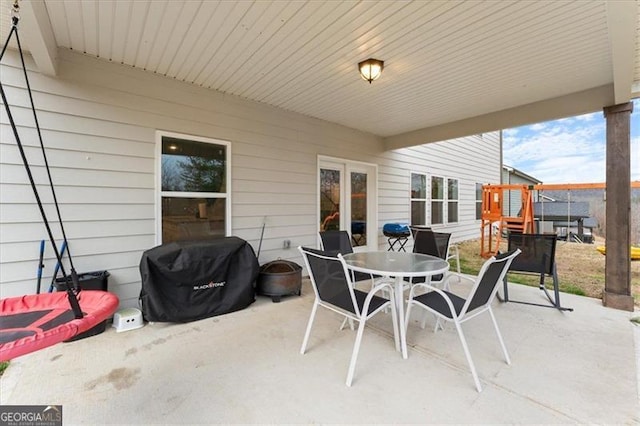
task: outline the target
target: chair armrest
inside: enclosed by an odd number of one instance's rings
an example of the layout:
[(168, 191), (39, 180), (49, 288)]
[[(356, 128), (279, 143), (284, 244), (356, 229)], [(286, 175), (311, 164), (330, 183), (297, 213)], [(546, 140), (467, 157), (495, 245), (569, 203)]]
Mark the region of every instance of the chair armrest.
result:
[(459, 275), (453, 275), (453, 273), (451, 273), (445, 278), (445, 282), (447, 282), (453, 278), (455, 277), (457, 279), (463, 279), (467, 280), (472, 283), (475, 283), (475, 280), (467, 276), (461, 274)]
[[(457, 245), (455, 244), (451, 244), (449, 248), (450, 253), (448, 255), (446, 260), (452, 259), (454, 258), (459, 261), (459, 249)], [(451, 253), (452, 251), (456, 253)]]

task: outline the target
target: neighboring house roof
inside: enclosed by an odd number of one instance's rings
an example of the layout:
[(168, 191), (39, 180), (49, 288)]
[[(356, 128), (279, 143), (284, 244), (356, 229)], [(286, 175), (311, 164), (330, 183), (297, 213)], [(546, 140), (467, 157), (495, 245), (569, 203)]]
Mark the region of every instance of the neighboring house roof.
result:
[[(518, 177), (524, 180), (530, 181), (533, 184), (540, 184), (543, 182), (536, 178), (529, 175), (525, 173), (520, 170), (513, 167), (507, 165), (503, 165), (503, 170), (507, 172), (507, 173)], [(506, 184), (509, 182), (503, 182)]]
[(577, 202), (555, 201), (553, 202), (534, 202), (533, 205), (534, 217), (546, 221), (565, 220), (574, 221), (580, 219), (588, 218), (590, 216), (589, 211), (589, 202)]

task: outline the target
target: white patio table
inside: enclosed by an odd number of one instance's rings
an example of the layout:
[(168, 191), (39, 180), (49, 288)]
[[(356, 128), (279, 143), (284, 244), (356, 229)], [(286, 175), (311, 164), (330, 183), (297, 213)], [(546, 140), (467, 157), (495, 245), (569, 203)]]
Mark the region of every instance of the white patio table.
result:
[(399, 327), (401, 351), (403, 358), (407, 359), (406, 334), (404, 323), (404, 298), (403, 294), (404, 278), (425, 277), (429, 280), (431, 276), (445, 273), (449, 268), (449, 263), (438, 257), (415, 253), (380, 251), (362, 252), (350, 253), (343, 256), (348, 268), (359, 272), (395, 278), (395, 301)]

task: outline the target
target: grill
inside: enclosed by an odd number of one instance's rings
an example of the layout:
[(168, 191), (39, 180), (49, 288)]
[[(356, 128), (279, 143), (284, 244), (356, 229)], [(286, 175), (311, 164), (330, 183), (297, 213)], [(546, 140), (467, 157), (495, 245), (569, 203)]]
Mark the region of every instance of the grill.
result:
[[(396, 223), (388, 223), (383, 226), (383, 233), (388, 239), (388, 244), (389, 246), (388, 251), (405, 251), (405, 246), (411, 233), (409, 226), (404, 224)], [(398, 246), (396, 250), (396, 245)]]

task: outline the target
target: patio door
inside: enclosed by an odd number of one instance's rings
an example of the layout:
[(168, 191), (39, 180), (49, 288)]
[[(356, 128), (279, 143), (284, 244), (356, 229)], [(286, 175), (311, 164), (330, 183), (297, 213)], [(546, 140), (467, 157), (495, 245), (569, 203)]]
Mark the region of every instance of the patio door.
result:
[(319, 231), (332, 230), (345, 230), (349, 232), (355, 251), (366, 250), (376, 250), (378, 246), (377, 237), (377, 216), (376, 201), (377, 172), (375, 165), (329, 158), (319, 158), (319, 223), (318, 227)]

